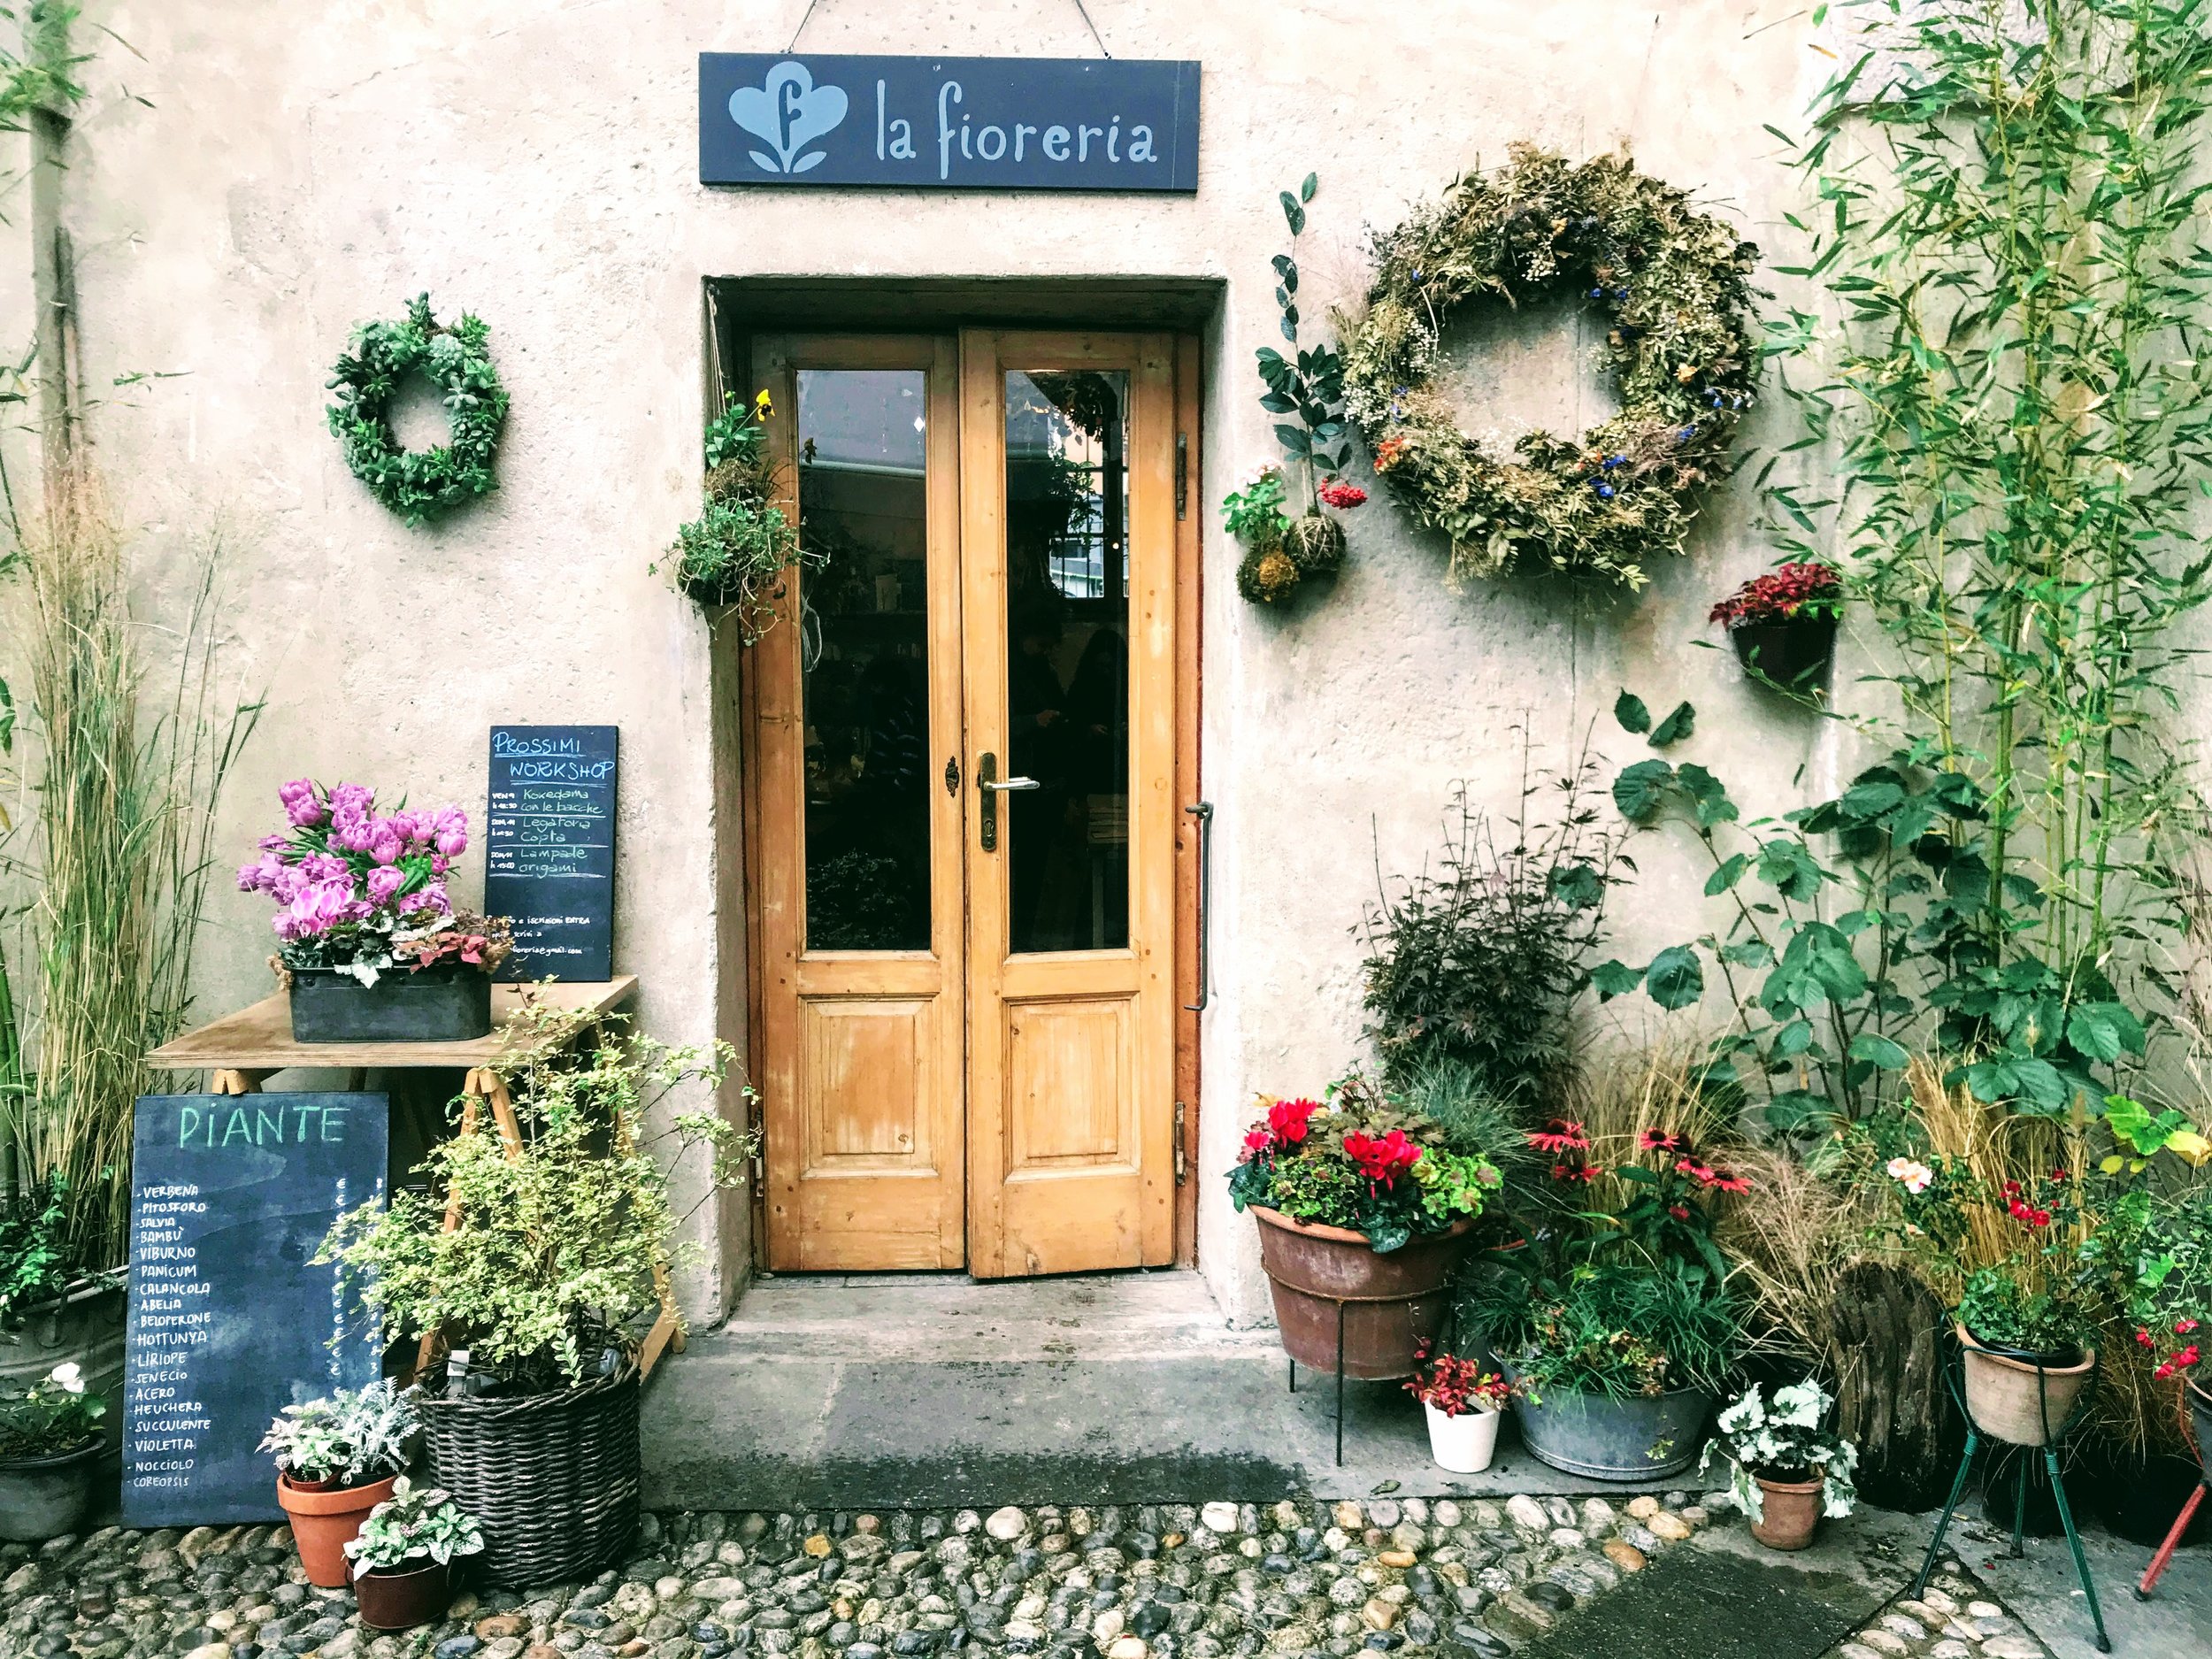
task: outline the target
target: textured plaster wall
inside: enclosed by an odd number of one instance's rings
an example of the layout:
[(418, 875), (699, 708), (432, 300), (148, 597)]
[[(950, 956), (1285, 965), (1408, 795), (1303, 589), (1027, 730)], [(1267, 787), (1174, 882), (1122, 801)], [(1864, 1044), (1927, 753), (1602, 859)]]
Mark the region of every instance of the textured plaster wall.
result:
[[(1200, 1255), (1231, 1318), (1266, 1317), (1249, 1225), (1232, 1217), (1220, 1187), (1254, 1090), (1314, 1091), (1360, 1051), (1356, 922), (1376, 879), (1431, 850), (1452, 780), (1509, 803), (1522, 714), (1552, 759), (1629, 684), (1659, 707), (1689, 695), (1702, 711), (1699, 754), (1761, 808), (1786, 808), (1841, 766), (1808, 721), (1774, 711), (1705, 641), (1704, 608), (1770, 556), (1725, 503), (1639, 606), (1573, 605), (1533, 585), (1444, 588), (1441, 549), (1372, 503), (1353, 519), (1351, 567), (1327, 602), (1283, 618), (1244, 606), (1210, 503), (1273, 446), (1248, 365), (1276, 325), (1266, 261), (1284, 240), (1274, 191), (1314, 168), (1323, 179), (1303, 255), (1309, 316), (1362, 287), (1362, 234), (1520, 138), (1587, 154), (1620, 145), (1770, 243), (1793, 192), (1762, 123), (1791, 124), (1828, 64), (1779, 0), (1461, 0), (1421, 5), (1091, 0), (1090, 12), (1115, 53), (1204, 61), (1202, 187), (1195, 198), (710, 192), (695, 183), (695, 51), (783, 47), (804, 2), (574, 0), (100, 0), (88, 12), (134, 48), (99, 47), (70, 188), (91, 379), (149, 369), (172, 373), (100, 411), (99, 442), (128, 512), (160, 549), (219, 515), (233, 526), (229, 667), (271, 703), (222, 814), (227, 846), (248, 846), (285, 776), (358, 777), (480, 810), (485, 726), (499, 719), (615, 721), (624, 733), (618, 963), (645, 977), (645, 1023), (679, 1041), (734, 1029), (733, 883), (717, 878), (716, 734), (704, 626), (644, 568), (696, 499), (703, 275), (860, 273), (1225, 275), (1228, 297), (1210, 334), (1206, 430), (1205, 790), (1217, 805), (1214, 1010), (1205, 1022)], [(428, 288), (442, 311), (481, 313), (513, 400), (496, 497), (432, 531), (396, 524), (349, 477), (322, 423), (325, 373), (351, 326)], [(802, 42), (810, 50), (1083, 55), (1095, 50), (1073, 0), (821, 0)], [(1592, 417), (1603, 397), (1564, 316), (1482, 332), (1490, 348), (1467, 372), (1470, 424), (1502, 430)], [(203, 1007), (232, 1005), (266, 987), (264, 902), (224, 891), (204, 944)], [(1684, 931), (1702, 873), (1655, 856), (1619, 909), (1624, 956)], [(741, 1273), (743, 1208), (732, 1204), (689, 1303), (710, 1316)], [(5, 282), (28, 270), (17, 222)], [(25, 310), (0, 283), (0, 321)]]

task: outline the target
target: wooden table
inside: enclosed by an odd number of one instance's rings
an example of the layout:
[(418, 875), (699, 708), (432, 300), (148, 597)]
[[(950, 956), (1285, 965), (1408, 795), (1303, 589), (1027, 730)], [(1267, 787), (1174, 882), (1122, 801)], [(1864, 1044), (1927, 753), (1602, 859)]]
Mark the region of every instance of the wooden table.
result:
[[(601, 982), (551, 982), (543, 986), (495, 983), (491, 992), (493, 1030), (483, 1038), (446, 1042), (297, 1042), (291, 1034), (288, 997), (282, 991), (173, 1040), (148, 1056), (150, 1064), (170, 1071), (209, 1071), (211, 1092), (220, 1094), (256, 1093), (271, 1075), (289, 1069), (319, 1067), (357, 1069), (464, 1069), (462, 1135), (476, 1132), (481, 1106), (488, 1105), (510, 1157), (521, 1156), (522, 1139), (504, 1076), (526, 1051), (526, 1032), (515, 1026), (527, 991), (551, 1009), (596, 1015), (611, 1011), (633, 996), (639, 982), (632, 974)], [(683, 1342), (664, 1271), (656, 1271), (664, 1310), (643, 1344), (642, 1368), (649, 1374), (662, 1350), (672, 1345), (680, 1353)], [(436, 1334), (425, 1334), (416, 1369), (427, 1369)], [(452, 1231), (460, 1220), (457, 1199), (447, 1211), (446, 1228)]]

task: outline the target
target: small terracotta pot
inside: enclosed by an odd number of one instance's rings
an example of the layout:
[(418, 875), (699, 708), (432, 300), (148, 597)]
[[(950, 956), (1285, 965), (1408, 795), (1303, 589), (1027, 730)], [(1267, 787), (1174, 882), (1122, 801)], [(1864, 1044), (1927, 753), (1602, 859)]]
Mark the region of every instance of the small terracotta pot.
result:
[(364, 1624), (384, 1631), (404, 1630), (442, 1619), (452, 1599), (450, 1567), (432, 1562), (416, 1569), (396, 1571), (371, 1571), (354, 1581), (359, 1616)]
[(1987, 1348), (1977, 1341), (1962, 1324), (1954, 1326), (1963, 1350), (1964, 1385), (1969, 1418), (1985, 1435), (2016, 1446), (2041, 1447), (2055, 1438), (2094, 1374), (2096, 1350), (2078, 1350), (2073, 1355), (2026, 1356)]
[(1753, 1476), (1762, 1494), (1762, 1517), (1749, 1526), (1753, 1537), (1763, 1545), (1780, 1552), (1805, 1549), (1813, 1540), (1821, 1517), (1823, 1482), (1817, 1479), (1803, 1482), (1780, 1482), (1756, 1474)]
[(287, 1474), (280, 1470), (277, 1488), (278, 1503), (287, 1513), (302, 1563), (311, 1584), (326, 1588), (342, 1588), (349, 1582), (350, 1564), (343, 1552), (345, 1544), (355, 1539), (372, 1509), (393, 1494), (396, 1475), (363, 1486), (306, 1488), (294, 1484)]
[(1344, 1376), (1354, 1379), (1378, 1380), (1412, 1375), (1420, 1347), (1433, 1342), (1448, 1309), (1447, 1277), (1477, 1218), (1464, 1217), (1445, 1233), (1414, 1239), (1396, 1251), (1378, 1255), (1363, 1233), (1324, 1225), (1301, 1223), (1269, 1207), (1254, 1204), (1248, 1209), (1259, 1224), (1263, 1270), (1269, 1278), (1281, 1340), (1291, 1359), (1319, 1372), (1336, 1373), (1340, 1308)]

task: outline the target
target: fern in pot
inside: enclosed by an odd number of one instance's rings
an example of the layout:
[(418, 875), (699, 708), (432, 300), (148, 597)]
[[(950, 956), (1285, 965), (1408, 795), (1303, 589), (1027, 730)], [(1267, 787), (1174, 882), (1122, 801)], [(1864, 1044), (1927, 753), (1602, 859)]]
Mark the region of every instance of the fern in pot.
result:
[(399, 1390), (388, 1379), (357, 1391), (346, 1391), (285, 1407), (262, 1440), (260, 1449), (273, 1454), (278, 1469), (277, 1500), (287, 1514), (309, 1583), (329, 1589), (348, 1583), (345, 1549), (372, 1510), (390, 1495), (410, 1461), (410, 1444), (420, 1428), (412, 1389)]
[(587, 1577), (620, 1555), (637, 1523), (639, 1494), (639, 1354), (649, 1326), (664, 1315), (681, 1329), (666, 1277), (697, 1251), (677, 1242), (671, 1171), (691, 1160), (702, 1201), (742, 1177), (743, 1151), (733, 1130), (710, 1110), (667, 1110), (673, 1096), (718, 1087), (733, 1055), (726, 1046), (672, 1048), (631, 1032), (624, 1023), (528, 1002), (518, 1020), (527, 1047), (516, 1082), (517, 1142), (480, 1128), (442, 1142), (417, 1166), (427, 1190), (402, 1190), (339, 1218), (317, 1259), (334, 1262), (392, 1340), (428, 1338), (448, 1354), (421, 1379), (420, 1409), (433, 1475), (488, 1527), (487, 1571), (498, 1583), (534, 1584)]

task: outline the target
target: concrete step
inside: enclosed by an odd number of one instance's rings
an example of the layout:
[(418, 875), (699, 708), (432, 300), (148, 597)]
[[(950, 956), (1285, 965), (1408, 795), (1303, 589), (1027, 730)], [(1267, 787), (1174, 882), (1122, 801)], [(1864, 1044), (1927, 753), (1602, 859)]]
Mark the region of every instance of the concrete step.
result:
[(663, 1361), (645, 1394), (645, 1502), (654, 1509), (767, 1509), (956, 1507), (972, 1502), (1084, 1503), (1363, 1497), (1386, 1490), (1434, 1496), (1588, 1491), (1597, 1483), (1555, 1471), (1523, 1453), (1507, 1424), (1493, 1468), (1478, 1477), (1448, 1476), (1429, 1460), (1422, 1409), (1396, 1383), (1348, 1383), (1344, 1392), (1344, 1465), (1334, 1462), (1334, 1379), (1301, 1371), (1295, 1394), (1273, 1330), (1230, 1331), (1195, 1272), (1160, 1271), (985, 1284), (957, 1275), (780, 1276), (757, 1280), (730, 1320)]

